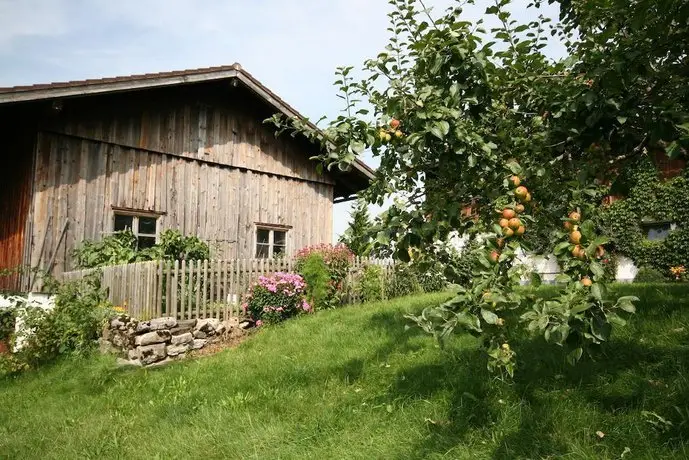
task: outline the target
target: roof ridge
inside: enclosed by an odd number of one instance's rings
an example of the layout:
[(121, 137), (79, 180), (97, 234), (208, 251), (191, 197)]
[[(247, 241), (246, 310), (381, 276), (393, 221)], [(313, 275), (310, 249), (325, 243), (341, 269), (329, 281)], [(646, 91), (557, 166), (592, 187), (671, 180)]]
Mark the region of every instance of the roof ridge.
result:
[(43, 83), (39, 83), (27, 85), (5, 86), (0, 86), (0, 93), (24, 91), (25, 90), (45, 89), (55, 87), (76, 86), (134, 80), (151, 79), (156, 78), (192, 75), (203, 73), (225, 72), (232, 70), (242, 71), (243, 69), (240, 63), (236, 62), (229, 65), (203, 67), (191, 69), (124, 75), (109, 77), (94, 78)]

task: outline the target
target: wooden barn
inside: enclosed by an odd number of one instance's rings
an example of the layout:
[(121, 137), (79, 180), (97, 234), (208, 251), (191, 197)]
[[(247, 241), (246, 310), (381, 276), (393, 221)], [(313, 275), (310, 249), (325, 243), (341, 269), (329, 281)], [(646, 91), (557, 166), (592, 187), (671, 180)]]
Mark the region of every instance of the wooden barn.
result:
[[(207, 240), (216, 258), (260, 258), (292, 253), (303, 246), (332, 241), (332, 203), (350, 199), (367, 186), (374, 173), (359, 161), (347, 172), (320, 173), (311, 157), (319, 148), (301, 137), (275, 136), (273, 127), (262, 122), (275, 113), (299, 117), (298, 113), (237, 64), (222, 67), (18, 87), (0, 88), (0, 132), (4, 143), (0, 173), (0, 271), (20, 266), (37, 267), (58, 274), (73, 268), (72, 250), (85, 239), (98, 239), (117, 230), (132, 228), (142, 246), (152, 245), (162, 230), (173, 229)], [(0, 290), (27, 290), (31, 283), (30, 275), (0, 276)]]

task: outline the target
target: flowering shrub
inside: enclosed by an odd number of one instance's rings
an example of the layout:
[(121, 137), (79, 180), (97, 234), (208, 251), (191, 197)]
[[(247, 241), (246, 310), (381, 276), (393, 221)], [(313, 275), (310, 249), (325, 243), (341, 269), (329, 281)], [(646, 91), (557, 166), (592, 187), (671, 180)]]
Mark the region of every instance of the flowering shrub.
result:
[(305, 298), (305, 292), (306, 284), (303, 278), (297, 274), (279, 272), (269, 276), (262, 276), (251, 287), (249, 292), (245, 297), (242, 306), (244, 312), (254, 320), (258, 326), (268, 323), (276, 323), (297, 315), (297, 314), (310, 312), (312, 308)]
[(343, 282), (354, 259), (354, 254), (348, 247), (342, 244), (335, 245), (327, 244), (322, 244), (303, 248), (296, 253), (296, 269), (305, 278), (307, 285), (307, 295), (314, 305), (319, 308), (332, 308), (338, 306), (341, 302), (341, 293)]
[(685, 277), (686, 273), (686, 269), (684, 266), (680, 265), (681, 266), (675, 266), (670, 268), (671, 275), (672, 275), (674, 279), (678, 281), (682, 281)]
[(354, 254), (346, 245), (342, 244), (333, 245), (331, 244), (321, 244), (303, 248), (297, 252), (296, 256), (297, 262), (297, 267), (312, 254), (317, 254), (321, 256), (331, 273), (342, 279), (346, 276), (348, 268), (351, 266), (354, 259)]

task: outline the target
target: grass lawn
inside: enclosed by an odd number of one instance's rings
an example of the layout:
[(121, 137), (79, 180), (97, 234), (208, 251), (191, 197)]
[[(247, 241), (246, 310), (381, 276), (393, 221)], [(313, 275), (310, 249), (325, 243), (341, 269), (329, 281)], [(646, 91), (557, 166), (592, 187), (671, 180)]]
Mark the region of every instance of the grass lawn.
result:
[(689, 288), (677, 285), (637, 285), (620, 287), (616, 290), (643, 298), (638, 313), (625, 329), (618, 329), (597, 360), (584, 362), (574, 369), (564, 364), (563, 353), (535, 339), (513, 344), (523, 361), (513, 382), (501, 382), (489, 373), (472, 337), (458, 335), (444, 352), (417, 329), (405, 330), (404, 314), (447, 299), (451, 294), (425, 295), (325, 312), (264, 330), (237, 348), (209, 357), (152, 370), (118, 369), (110, 357), (70, 360), (0, 383), (0, 459), (146, 458), (348, 459), (487, 458), (650, 459), (689, 458)]

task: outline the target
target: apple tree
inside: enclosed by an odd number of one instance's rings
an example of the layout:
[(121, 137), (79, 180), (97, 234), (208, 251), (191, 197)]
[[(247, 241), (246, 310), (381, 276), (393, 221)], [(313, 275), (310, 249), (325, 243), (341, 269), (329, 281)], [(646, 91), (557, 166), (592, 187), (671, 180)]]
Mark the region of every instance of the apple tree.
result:
[[(381, 205), (385, 197), (393, 194), (404, 199), (385, 213), (386, 223), (377, 238), (380, 244), (394, 243), (397, 258), (407, 261), (412, 247), (433, 258), (432, 244), (455, 232), (482, 236), (483, 246), (472, 284), (445, 305), (425, 311), (413, 320), (442, 339), (457, 328), (482, 337), (491, 367), (513, 373), (516, 353), (508, 339), (520, 328), (542, 333), (548, 341), (569, 348), (568, 358), (575, 363), (592, 345), (607, 341), (612, 325), (625, 323), (621, 313), (633, 312), (633, 297), (609, 301), (600, 260), (609, 241), (599, 233), (593, 221), (609, 180), (626, 162), (653, 149), (664, 149), (670, 156), (684, 155), (689, 124), (686, 77), (687, 8), (681, 0), (671, 0), (656, 8), (651, 1), (595, 0), (584, 2), (560, 1), (561, 19), (556, 23), (538, 14), (539, 2), (533, 4), (535, 21), (519, 24), (509, 13), (510, 0), (495, 0), (485, 12), (499, 26), (486, 30), (482, 22), (465, 21), (461, 3), (435, 18), (421, 0), (390, 0), (390, 40), (384, 51), (356, 71), (351, 67), (338, 68), (336, 85), (344, 102), (343, 112), (320, 130), (307, 120), (272, 118), (280, 130), (307, 137), (323, 145), (321, 159), (326, 167), (346, 170), (367, 149), (381, 162), (367, 196)], [(537, 299), (517, 288), (522, 275), (518, 260), (520, 253), (554, 251), (565, 271), (561, 277), (567, 288), (555, 299)], [(569, 57), (555, 62), (543, 52), (552, 35), (565, 42)]]

